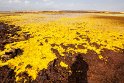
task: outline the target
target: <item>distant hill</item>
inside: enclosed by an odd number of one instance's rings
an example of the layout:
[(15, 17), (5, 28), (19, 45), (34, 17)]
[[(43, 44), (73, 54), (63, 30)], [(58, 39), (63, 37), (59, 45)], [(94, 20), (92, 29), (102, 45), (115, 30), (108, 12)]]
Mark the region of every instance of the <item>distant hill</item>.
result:
[(119, 14), (124, 14), (124, 12), (116, 12), (108, 11), (104, 11), (90, 10), (57, 10), (51, 11), (53, 10), (49, 11), (0, 11), (0, 13), (106, 13)]

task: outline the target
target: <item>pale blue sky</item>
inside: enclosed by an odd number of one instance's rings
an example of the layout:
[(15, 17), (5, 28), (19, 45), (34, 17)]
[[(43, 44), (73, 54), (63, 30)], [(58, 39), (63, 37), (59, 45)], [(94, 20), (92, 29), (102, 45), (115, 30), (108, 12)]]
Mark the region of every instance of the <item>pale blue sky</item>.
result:
[(124, 11), (124, 0), (0, 0), (0, 11), (6, 11), (11, 10), (9, 11), (22, 10), (100, 10), (115, 11)]

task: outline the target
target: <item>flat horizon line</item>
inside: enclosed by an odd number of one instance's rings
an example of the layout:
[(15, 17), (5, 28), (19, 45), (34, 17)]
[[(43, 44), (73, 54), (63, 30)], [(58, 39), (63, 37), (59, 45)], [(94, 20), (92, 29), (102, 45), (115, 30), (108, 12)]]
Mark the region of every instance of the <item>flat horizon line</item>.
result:
[(11, 13), (34, 13), (47, 12), (62, 12), (65, 13), (63, 12), (68, 13), (121, 13), (119, 14), (124, 13), (123, 11), (110, 11), (96, 10), (14, 10), (12, 11), (0, 11), (0, 13), (8, 13), (6, 12)]

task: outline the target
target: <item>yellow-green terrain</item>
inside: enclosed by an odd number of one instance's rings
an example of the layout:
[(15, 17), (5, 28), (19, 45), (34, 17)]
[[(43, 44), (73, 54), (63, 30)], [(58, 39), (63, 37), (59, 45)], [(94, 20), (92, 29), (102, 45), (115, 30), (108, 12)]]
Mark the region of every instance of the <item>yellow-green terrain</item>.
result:
[[(16, 41), (11, 43), (7, 43), (4, 48), (4, 50), (0, 50), (0, 55), (1, 57), (6, 54), (4, 53), (18, 48), (24, 51), (21, 55), (5, 61), (0, 60), (0, 67), (7, 65), (16, 72), (16, 81), (17, 81), (22, 78), (17, 75), (22, 72), (27, 72), (32, 79), (35, 80), (39, 71), (43, 69), (47, 69), (49, 62), (53, 61), (53, 60), (58, 58), (56, 51), (57, 49), (57, 51), (62, 57), (67, 56), (69, 56), (64, 53), (71, 53), (73, 57), (75, 53), (82, 53), (87, 54), (89, 49), (95, 52), (96, 52), (98, 58), (106, 63), (107, 63), (108, 59), (108, 58), (102, 55), (101, 52), (104, 48), (105, 49), (111, 50), (115, 52), (120, 52), (120, 49), (124, 49), (124, 14), (115, 14), (95, 13), (18, 13), (10, 14), (0, 14), (0, 22), (6, 23), (9, 25), (15, 25), (16, 28), (18, 25), (21, 30), (16, 32), (21, 36), (12, 36), (13, 39), (20, 39), (20, 41)], [(60, 61), (60, 66), (64, 67), (68, 69), (69, 69), (69, 64), (65, 61)], [(30, 39), (29, 37), (26, 41), (24, 38), (23, 33), (27, 33), (30, 34)], [(26, 68), (27, 64), (33, 66), (30, 68)]]

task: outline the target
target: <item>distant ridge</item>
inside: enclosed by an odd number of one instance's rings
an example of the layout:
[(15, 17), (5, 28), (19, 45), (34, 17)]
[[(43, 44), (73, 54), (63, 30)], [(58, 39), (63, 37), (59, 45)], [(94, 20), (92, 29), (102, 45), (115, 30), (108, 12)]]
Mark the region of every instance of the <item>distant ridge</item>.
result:
[(0, 13), (51, 13), (49, 12), (54, 13), (106, 13), (119, 14), (124, 14), (124, 12), (118, 12), (108, 11), (104, 11), (90, 10), (51, 10), (47, 11), (0, 11)]

